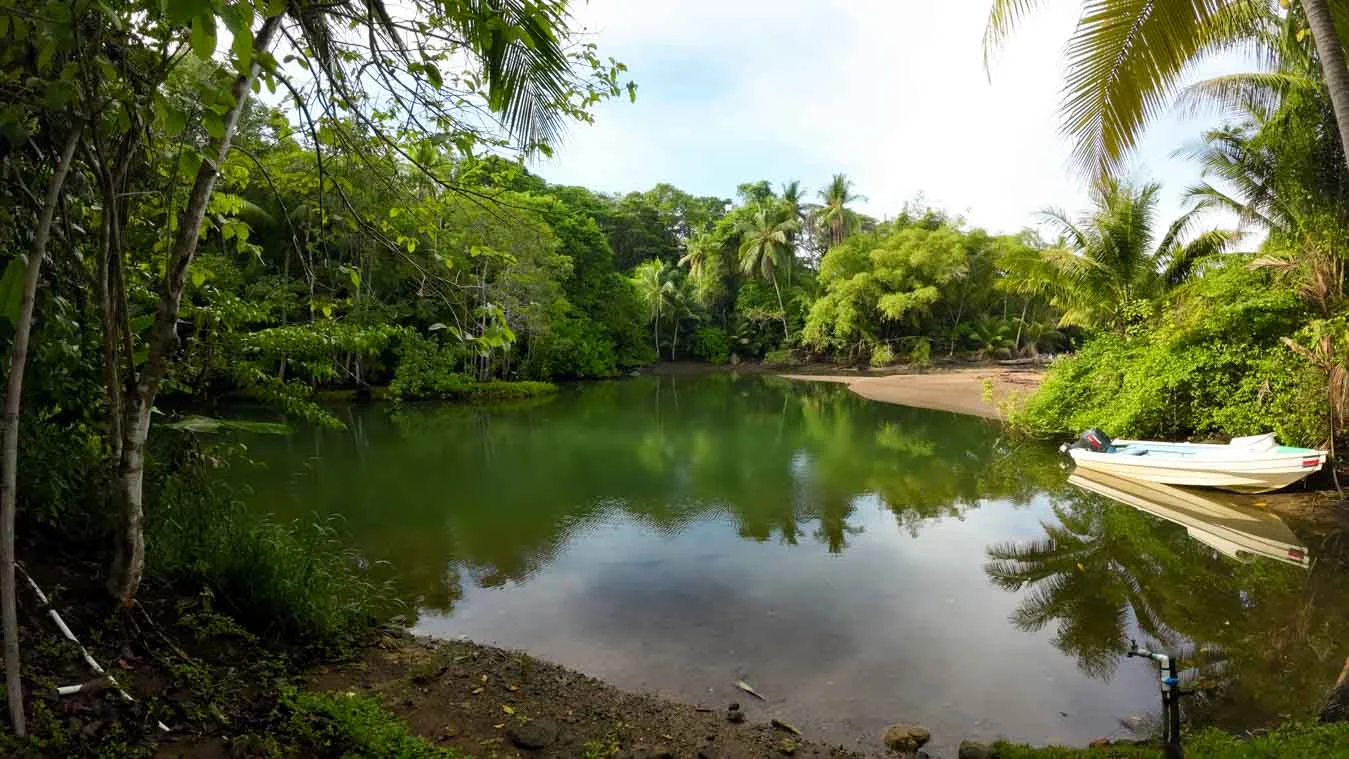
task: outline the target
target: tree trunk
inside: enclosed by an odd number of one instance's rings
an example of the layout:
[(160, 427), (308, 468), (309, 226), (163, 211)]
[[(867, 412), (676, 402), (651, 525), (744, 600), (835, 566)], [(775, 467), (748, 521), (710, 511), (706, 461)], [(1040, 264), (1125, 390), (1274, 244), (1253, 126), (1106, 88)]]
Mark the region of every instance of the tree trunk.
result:
[(1029, 298), (1027, 297), (1024, 303), (1017, 329), (1014, 348), (1019, 356), (1021, 352), (1021, 344), (1020, 344), (1022, 332), (1025, 322), (1025, 318), (1028, 308), (1029, 302)]
[[(235, 103), (225, 116), (222, 136), (211, 143), (212, 156), (202, 161), (184, 208), (164, 272), (155, 319), (150, 332), (148, 357), (139, 377), (126, 395), (126, 415), (122, 425), (124, 437), (115, 485), (120, 517), (116, 529), (113, 565), (109, 580), (109, 588), (124, 606), (130, 606), (138, 589), (144, 569), (143, 499), (144, 451), (157, 391), (173, 359), (177, 344), (176, 322), (182, 294), (220, 167), (227, 159), (238, 120), (251, 95), (251, 86), (259, 71), (259, 65), (254, 63), (247, 74), (236, 77), (230, 90)], [(266, 19), (255, 36), (253, 46), (255, 62), (268, 47), (283, 18), (278, 15)]]
[(15, 570), (15, 532), (19, 417), (28, 346), (42, 262), (50, 239), (53, 219), (82, 129), (77, 125), (69, 135), (48, 184), (29, 253), (20, 308), (11, 350), (3, 416), (3, 435), (0, 444), (0, 537), (0, 615), (3, 619), (4, 657), (6, 676), (6, 692), (14, 733), (21, 738), (26, 736), (20, 668)]
[(1328, 88), (1338, 128), (1345, 161), (1349, 166), (1349, 71), (1342, 46), (1335, 28), (1328, 0), (1302, 0), (1302, 4), (1316, 47)]
[(673, 363), (676, 359), (676, 349), (678, 337), (679, 325), (679, 320), (677, 316), (674, 321), (674, 328), (671, 348), (670, 359)]
[(789, 331), (786, 312), (779, 286), (775, 274), (772, 279), (779, 304), (784, 332), (784, 349), (789, 338)]

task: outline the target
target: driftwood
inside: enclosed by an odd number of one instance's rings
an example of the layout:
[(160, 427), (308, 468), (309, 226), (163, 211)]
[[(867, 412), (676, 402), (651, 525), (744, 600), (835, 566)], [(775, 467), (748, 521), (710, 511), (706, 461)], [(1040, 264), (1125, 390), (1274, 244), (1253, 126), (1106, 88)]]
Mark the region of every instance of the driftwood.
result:
[[(21, 565), (17, 565), (18, 570), (36, 596), (42, 608), (46, 610), (49, 616), (66, 639), (76, 646), (88, 666), (98, 677), (88, 682), (76, 685), (57, 687), (58, 695), (70, 695), (83, 692), (91, 692), (105, 687), (115, 689), (124, 702), (134, 703), (135, 699), (95, 660), (70, 629), (43, 591)], [(170, 732), (169, 728), (162, 722), (157, 722), (158, 728), (164, 732)]]
[(1326, 723), (1349, 721), (1349, 658), (1347, 658), (1344, 666), (1335, 684), (1328, 695), (1327, 703), (1321, 714), (1321, 722)]

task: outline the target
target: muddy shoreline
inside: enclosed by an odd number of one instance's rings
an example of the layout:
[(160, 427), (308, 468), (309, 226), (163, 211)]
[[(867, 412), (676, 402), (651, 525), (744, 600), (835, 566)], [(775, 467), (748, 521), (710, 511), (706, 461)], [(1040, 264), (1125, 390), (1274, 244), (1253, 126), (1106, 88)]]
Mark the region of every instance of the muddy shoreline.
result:
[[(445, 641), (393, 633), (352, 661), (318, 668), (305, 677), (306, 687), (325, 692), (361, 692), (375, 695), (418, 736), (478, 757), (535, 757), (543, 759), (588, 759), (592, 757), (747, 759), (770, 756), (860, 758), (867, 755), (795, 734), (793, 724), (773, 722), (772, 708), (746, 692), (735, 702), (743, 718), (731, 716), (729, 703), (685, 704), (653, 696), (623, 691), (602, 681), (524, 653), (466, 641)], [(544, 744), (526, 749), (520, 739), (527, 744), (535, 741)]]

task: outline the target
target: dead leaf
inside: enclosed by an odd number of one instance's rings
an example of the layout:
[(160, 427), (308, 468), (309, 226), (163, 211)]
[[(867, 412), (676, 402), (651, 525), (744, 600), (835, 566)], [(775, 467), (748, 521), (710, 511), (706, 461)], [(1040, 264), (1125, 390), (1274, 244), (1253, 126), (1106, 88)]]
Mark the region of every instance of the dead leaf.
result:
[(502, 704), (502, 711), (508, 715), (515, 715), (515, 709), (508, 705)]

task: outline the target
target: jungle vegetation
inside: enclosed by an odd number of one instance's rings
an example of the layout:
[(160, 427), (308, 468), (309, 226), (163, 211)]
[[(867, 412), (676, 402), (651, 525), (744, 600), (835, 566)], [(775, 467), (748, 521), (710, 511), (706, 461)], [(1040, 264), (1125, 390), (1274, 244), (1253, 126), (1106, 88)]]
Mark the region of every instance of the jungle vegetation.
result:
[[(1048, 208), (1038, 231), (994, 235), (944, 211), (913, 205), (874, 219), (860, 211), (861, 193), (844, 173), (817, 182), (748, 180), (729, 198), (700, 196), (666, 184), (618, 195), (552, 184), (526, 168), (530, 158), (551, 153), (568, 123), (589, 121), (598, 102), (638, 94), (624, 67), (572, 33), (564, 0), (349, 2), (182, 0), (0, 3), (0, 332), (7, 352), (0, 468), (0, 582), (7, 661), (18, 661), (14, 560), (16, 522), (98, 547), (111, 597), (129, 609), (147, 575), (170, 582), (235, 579), (260, 572), (309, 577), (322, 593), (261, 596), (259, 603), (290, 610), (295, 634), (338, 637), (378, 616), (373, 593), (346, 581), (339, 562), (288, 552), (289, 528), (230, 519), (225, 508), (195, 512), (211, 529), (185, 530), (175, 518), (208, 502), (194, 475), (217, 460), (182, 441), (228, 424), (178, 411), (231, 396), (261, 400), (300, 420), (341, 425), (317, 400), (334, 388), (401, 399), (514, 397), (549, 392), (556, 381), (610, 376), (659, 360), (786, 363), (817, 359), (875, 366), (1060, 354), (1042, 391), (1013, 417), (1022, 428), (1049, 434), (1097, 424), (1116, 434), (1211, 435), (1276, 430), (1289, 444), (1333, 441), (1349, 408), (1349, 308), (1344, 293), (1349, 187), (1345, 142), (1349, 86), (1340, 34), (1349, 10), (1339, 0), (1089, 3), (1070, 46), (1063, 121), (1092, 190), (1081, 214)], [(1228, 124), (1197, 137), (1191, 152), (1207, 173), (1178, 219), (1160, 217), (1157, 187), (1125, 173), (1129, 150), (1151, 117), (1174, 107), (1220, 106)], [(1195, 59), (1235, 47), (1259, 52), (1260, 70), (1192, 84), (1180, 78)], [(999, 0), (988, 22), (989, 47), (1002, 44), (1032, 3)], [(20, 697), (8, 699), (16, 734), (25, 732)], [(1235, 214), (1240, 228), (1222, 229), (1215, 208)], [(19, 667), (7, 667), (9, 693), (19, 693)], [(147, 558), (146, 531), (159, 531)]]

